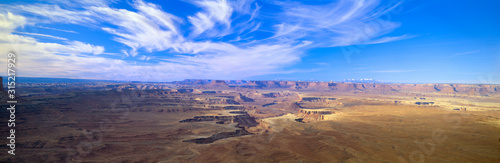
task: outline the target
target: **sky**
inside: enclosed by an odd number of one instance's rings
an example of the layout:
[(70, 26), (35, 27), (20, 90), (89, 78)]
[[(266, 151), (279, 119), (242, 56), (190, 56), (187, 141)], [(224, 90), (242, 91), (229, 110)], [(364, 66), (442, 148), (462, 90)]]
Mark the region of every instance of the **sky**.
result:
[[(4, 0), (0, 2), (0, 53), (6, 56), (0, 60), (0, 67), (7, 69), (7, 54), (14, 51), (17, 55), (16, 75), (23, 77), (41, 77), (141, 81), (175, 81), (187, 79), (339, 81), (346, 79), (372, 79), (385, 82), (414, 83), (463, 83), (500, 84), (500, 9), (500, 1), (493, 0), (471, 1), (443, 0), (424, 1), (374, 0), (301, 1), (255, 0), (86, 0), (75, 1), (55, 0), (50, 1), (32, 0), (15, 1)], [(5, 76), (7, 71), (1, 71), (0, 75)]]

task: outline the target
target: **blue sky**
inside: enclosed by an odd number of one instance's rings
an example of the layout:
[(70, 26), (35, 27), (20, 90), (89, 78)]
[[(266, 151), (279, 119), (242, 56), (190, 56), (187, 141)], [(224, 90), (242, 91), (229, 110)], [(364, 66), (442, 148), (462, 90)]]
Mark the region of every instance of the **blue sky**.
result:
[[(61, 0), (45, 1), (0, 1), (0, 53), (5, 54), (14, 50), (18, 55), (18, 76), (153, 81), (168, 81), (188, 79), (303, 80), (336, 81), (347, 79), (373, 79), (388, 82), (421, 83), (471, 83), (500, 84), (500, 12), (496, 8), (500, 2), (493, 0), (485, 0), (477, 2), (444, 0), (427, 1), (367, 0), (308, 1), (236, 0), (180, 0), (157, 1), (135, 0), (86, 0), (70, 2)], [(6, 67), (6, 60), (0, 60), (0, 66)]]

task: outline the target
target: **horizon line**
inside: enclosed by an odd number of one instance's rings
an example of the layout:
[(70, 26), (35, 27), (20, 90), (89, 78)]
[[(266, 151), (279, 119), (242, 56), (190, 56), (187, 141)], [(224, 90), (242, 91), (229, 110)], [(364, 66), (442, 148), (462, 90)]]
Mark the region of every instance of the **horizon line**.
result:
[[(127, 80), (123, 80), (101, 79), (96, 79), (74, 78), (69, 78), (47, 77), (35, 77), (17, 76), (17, 78), (28, 78), (51, 79), (55, 79), (78, 80), (87, 80), (100, 81), (119, 82), (123, 82), (146, 83), (167, 83), (178, 82), (188, 80), (211, 80), (234, 81), (281, 81), (304, 82), (315, 82), (338, 83), (362, 83), (360, 82), (342, 81), (344, 80), (351, 80), (353, 79), (333, 80), (328, 81), (320, 80), (279, 80), (275, 79), (271, 80), (257, 80), (235, 79), (185, 79), (181, 80), (163, 81), (149, 81)], [(437, 82), (433, 83), (421, 82), (402, 82), (384, 81), (372, 79), (367, 81), (371, 81), (376, 81), (372, 83), (371, 82), (365, 83), (368, 84), (456, 84), (479, 85), (500, 85), (500, 82), (499, 84), (491, 83), (487, 84), (477, 83), (461, 83), (455, 82), (457, 83), (447, 82)], [(366, 81), (366, 80), (359, 79), (355, 79), (355, 81), (359, 80), (362, 81)], [(5, 79), (3, 75), (0, 75), (3, 79)], [(2, 82), (7, 82), (7, 80), (3, 81), (2, 79)], [(9, 76), (5, 76), (7, 79), (8, 77)]]

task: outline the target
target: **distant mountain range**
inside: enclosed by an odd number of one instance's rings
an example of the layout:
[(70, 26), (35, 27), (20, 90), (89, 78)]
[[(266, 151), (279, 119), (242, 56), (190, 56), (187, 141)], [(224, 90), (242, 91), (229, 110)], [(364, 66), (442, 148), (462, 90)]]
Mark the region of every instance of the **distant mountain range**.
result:
[(318, 91), (327, 91), (375, 93), (375, 94), (394, 93), (430, 93), (447, 94), (466, 95), (489, 96), (496, 96), (500, 95), (500, 85), (468, 84), (415, 84), (393, 83), (383, 83), (372, 79), (348, 80), (341, 82), (298, 81), (276, 81), (272, 80), (264, 81), (254, 81), (232, 80), (226, 81), (220, 80), (190, 79), (177, 82), (170, 82), (178, 87), (202, 89), (225, 89), (238, 88), (261, 89), (272, 89), (295, 90)]
[[(224, 81), (226, 84), (231, 85), (244, 85), (250, 82), (256, 82), (253, 80), (221, 80), (203, 79), (186, 79), (182, 81), (176, 81), (170, 82), (168, 83), (178, 84), (203, 85), (211, 83), (213, 81)], [(386, 83), (377, 80), (369, 79), (346, 79), (341, 81), (337, 81), (335, 82), (340, 82), (359, 83)], [(273, 81), (277, 82), (284, 81), (286, 80), (261, 80), (264, 81)], [(296, 81), (299, 82), (326, 82), (324, 81)]]
[[(213, 81), (217, 81), (214, 79), (186, 79), (181, 81), (161, 82), (154, 82), (136, 81), (133, 79), (127, 81), (119, 80), (109, 80), (87, 79), (81, 79), (59, 78), (32, 77), (16, 77), (16, 83), (92, 83), (97, 82), (120, 83), (159, 83), (182, 84), (197, 84), (202, 85), (211, 83)], [(279, 82), (283, 81), (302, 82), (333, 82), (337, 83), (341, 82), (348, 83), (391, 83), (398, 84), (396, 83), (405, 84), (454, 84), (452, 83), (428, 83), (422, 82), (416, 83), (388, 82), (371, 79), (343, 79), (345, 80), (329, 81), (318, 81), (310, 80), (312, 81), (302, 80), (304, 81), (298, 80), (217, 80), (222, 81), (230, 85), (244, 85), (250, 82), (259, 81), (268, 81)], [(5, 86), (7, 82), (7, 76), (2, 76), (4, 80), (3, 82)], [(476, 84), (474, 83), (454, 83), (457, 84)]]
[[(54, 78), (36, 78), (18, 77), (16, 81), (22, 89), (19, 90), (26, 96), (30, 96), (34, 94), (52, 93), (53, 94), (73, 91), (90, 90), (110, 90), (114, 89), (118, 90), (129, 89), (160, 89), (171, 88), (208, 89), (219, 90), (243, 88), (254, 89), (272, 89), (295, 90), (328, 91), (378, 93), (410, 93), (414, 92), (427, 93), (435, 93), (465, 95), (492, 96), (496, 96), (500, 95), (500, 85), (470, 84), (415, 84), (393, 83), (384, 83), (370, 79), (356, 79), (344, 80), (342, 82), (296, 81), (291, 81), (263, 80), (259, 81), (231, 80), (190, 79), (181, 81), (167, 82), (145, 82), (123, 81), (98, 80), (76, 79)], [(3, 86), (6, 86), (7, 79), (3, 78)], [(40, 90), (38, 88), (49, 88)]]
[(342, 82), (346, 82), (357, 83), (385, 83), (383, 82), (371, 79), (344, 79), (346, 80), (342, 80)]

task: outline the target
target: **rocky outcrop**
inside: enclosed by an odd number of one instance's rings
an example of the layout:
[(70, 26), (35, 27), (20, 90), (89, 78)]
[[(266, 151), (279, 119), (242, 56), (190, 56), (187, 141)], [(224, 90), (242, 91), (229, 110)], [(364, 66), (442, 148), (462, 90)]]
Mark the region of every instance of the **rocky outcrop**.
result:
[(427, 105), (431, 106), (434, 105), (434, 102), (415, 102), (416, 105)]
[(321, 97), (301, 97), (299, 102), (296, 104), (300, 106), (300, 107), (309, 108), (325, 108), (334, 107), (342, 104), (341, 102), (337, 101), (337, 98)]
[(263, 107), (271, 106), (276, 104), (278, 104), (274, 102), (272, 103), (268, 103), (261, 106)]
[(300, 109), (298, 113), (297, 112), (297, 117), (303, 118), (299, 121), (302, 122), (320, 121), (323, 120), (329, 120), (333, 119), (331, 115), (335, 114), (335, 111), (327, 109)]
[(249, 115), (245, 112), (244, 114), (237, 113), (233, 113), (239, 115), (222, 116), (216, 115), (218, 116), (196, 116), (192, 118), (179, 121), (179, 123), (197, 122), (208, 121), (225, 122), (219, 124), (232, 123), (238, 123), (238, 126), (245, 127), (254, 127), (258, 125), (258, 124), (255, 119)]
[(303, 97), (301, 100), (301, 101), (306, 102), (325, 102), (323, 101), (327, 98), (312, 97)]
[(203, 88), (218, 89), (228, 89), (229, 87), (227, 83), (225, 81), (221, 80), (215, 80), (211, 81), (211, 83), (205, 86), (203, 86)]
[(442, 94), (486, 96), (500, 96), (500, 85), (467, 84), (406, 84), (384, 83), (364, 83), (342, 82), (318, 82), (296, 81), (233, 81), (211, 80), (195, 80), (191, 79), (180, 82), (173, 82), (177, 84), (200, 85), (204, 88), (225, 89), (235, 87), (262, 89), (269, 89), (278, 88), (294, 90), (334, 91), (347, 92), (383, 93), (431, 93)]
[(271, 92), (267, 93), (253, 93), (251, 96), (257, 97), (262, 98), (260, 97), (266, 98), (270, 98), (287, 97), (285, 96), (292, 97), (299, 97), (297, 93), (293, 92)]
[(261, 95), (267, 98), (274, 98), (281, 97), (283, 96), (279, 93), (265, 93)]
[(247, 112), (243, 111), (231, 111), (230, 113), (236, 115), (230, 115), (224, 116), (220, 115), (198, 116), (192, 118), (179, 121), (179, 123), (199, 122), (204, 121), (216, 121), (216, 124), (223, 124), (236, 123), (239, 129), (238, 129), (233, 132), (223, 132), (214, 134), (210, 137), (204, 138), (185, 140), (182, 142), (191, 142), (199, 144), (205, 144), (212, 143), (218, 140), (233, 137), (248, 135), (253, 134), (249, 132), (248, 133), (247, 129), (254, 128), (260, 124), (251, 116)]
[(241, 110), (246, 109), (242, 106), (224, 106), (223, 109), (228, 110)]
[(296, 86), (296, 82), (290, 81), (249, 81), (242, 87), (255, 88), (291, 88)]
[(211, 80), (205, 79), (186, 79), (182, 81), (172, 82), (173, 84), (184, 85), (203, 85), (208, 84), (212, 81)]
[(251, 115), (245, 114), (243, 115), (241, 115), (235, 116), (233, 122), (238, 123), (238, 126), (243, 127), (254, 127), (258, 125), (258, 122), (256, 122), (255, 118), (250, 116)]
[(217, 86), (227, 86), (227, 83), (225, 81), (221, 80), (214, 80), (208, 85)]
[(187, 119), (179, 121), (179, 123), (193, 122), (210, 121), (230, 121), (232, 122), (234, 118), (234, 116), (196, 116), (193, 118)]
[[(233, 104), (238, 105), (239, 103), (233, 99), (231, 98), (224, 98), (218, 97), (220, 98), (209, 98), (199, 97), (195, 99), (198, 101), (203, 102), (211, 104)], [(212, 94), (211, 92), (210, 94)], [(214, 92), (213, 94), (215, 94)]]
[(223, 132), (214, 134), (211, 136), (207, 138), (201, 138), (195, 139), (185, 140), (182, 142), (192, 142), (198, 144), (207, 144), (212, 143), (218, 140), (233, 137), (235, 137), (247, 135), (251, 135), (252, 133), (249, 132), (242, 128), (243, 129), (236, 130), (233, 132)]
[[(489, 96), (496, 95), (500, 95), (500, 85), (485, 85), (463, 84), (392, 84), (378, 83), (374, 84), (358, 83), (328, 83), (328, 87), (323, 86), (326, 84), (319, 84), (316, 82), (311, 82), (309, 85), (304, 83), (301, 84), (300, 89), (306, 89), (317, 90), (318, 88), (322, 88), (327, 91), (331, 90), (336, 91), (361, 91), (369, 93), (385, 93), (383, 92), (392, 93), (396, 92), (407, 93), (430, 93), (445, 94), (466, 95)], [(312, 87), (308, 86), (311, 85)]]
[(239, 96), (236, 96), (235, 99), (236, 101), (241, 102), (255, 102), (255, 100), (251, 98), (245, 96), (240, 93), (239, 92)]

